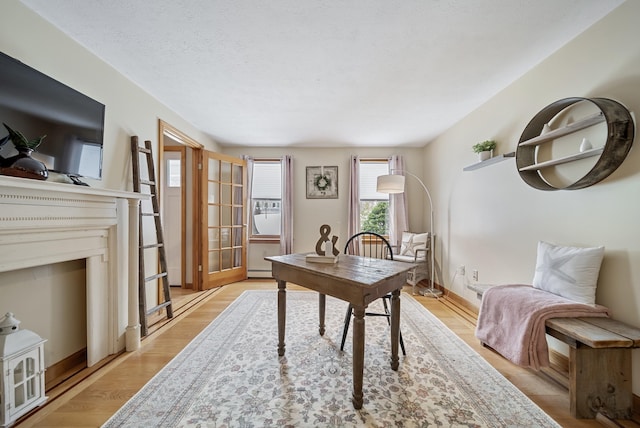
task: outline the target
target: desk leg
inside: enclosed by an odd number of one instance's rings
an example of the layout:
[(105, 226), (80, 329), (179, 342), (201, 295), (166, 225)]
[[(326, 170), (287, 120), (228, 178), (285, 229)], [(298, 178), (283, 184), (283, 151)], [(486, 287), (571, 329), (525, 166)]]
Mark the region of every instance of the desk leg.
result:
[(326, 299), (326, 295), (321, 293), (319, 295), (319, 333), (322, 337), (323, 336), (325, 332), (325, 317)]
[(366, 308), (354, 306), (353, 309), (354, 313), (353, 328), (353, 396), (352, 401), (355, 409), (361, 409), (363, 404), (363, 378), (364, 358), (365, 336), (365, 322), (364, 317)]
[(397, 371), (399, 366), (399, 361), (398, 352), (399, 342), (400, 308), (400, 289), (392, 291), (391, 304), (391, 366), (392, 370)]
[(278, 355), (282, 357), (285, 353), (285, 336), (286, 314), (286, 281), (277, 280), (278, 288)]

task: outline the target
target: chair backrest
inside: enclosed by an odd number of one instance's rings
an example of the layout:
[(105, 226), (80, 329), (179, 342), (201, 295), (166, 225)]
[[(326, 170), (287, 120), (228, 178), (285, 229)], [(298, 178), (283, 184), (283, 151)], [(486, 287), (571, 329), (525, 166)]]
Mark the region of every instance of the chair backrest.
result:
[(417, 250), (429, 250), (430, 246), (430, 233), (427, 232), (423, 233), (412, 233), (406, 231), (402, 233), (401, 244), (397, 252), (397, 256), (402, 256), (423, 258), (426, 257), (426, 252), (421, 251), (416, 254)]
[(360, 255), (364, 257), (374, 258), (389, 259), (393, 260), (393, 254), (391, 245), (386, 238), (381, 235), (374, 232), (359, 232), (349, 238), (345, 246), (344, 254)]

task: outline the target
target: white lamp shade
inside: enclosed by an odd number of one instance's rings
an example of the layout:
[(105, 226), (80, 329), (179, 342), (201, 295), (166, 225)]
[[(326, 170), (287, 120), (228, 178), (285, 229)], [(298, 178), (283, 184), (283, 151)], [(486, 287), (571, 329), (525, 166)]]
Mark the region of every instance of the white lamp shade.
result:
[(392, 174), (393, 175), (383, 175), (377, 177), (377, 192), (387, 194), (404, 193), (405, 176)]

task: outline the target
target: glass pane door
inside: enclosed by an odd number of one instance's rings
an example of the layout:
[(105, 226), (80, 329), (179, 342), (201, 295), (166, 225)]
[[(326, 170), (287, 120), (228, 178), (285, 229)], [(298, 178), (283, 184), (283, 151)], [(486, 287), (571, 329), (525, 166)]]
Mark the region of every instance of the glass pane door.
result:
[(243, 160), (210, 152), (205, 152), (203, 175), (204, 182), (202, 188), (206, 190), (204, 213), (206, 230), (203, 248), (203, 269), (205, 273), (204, 285), (205, 289), (214, 287), (245, 279), (247, 275), (246, 260), (246, 215), (245, 205), (246, 197), (245, 187), (246, 165)]

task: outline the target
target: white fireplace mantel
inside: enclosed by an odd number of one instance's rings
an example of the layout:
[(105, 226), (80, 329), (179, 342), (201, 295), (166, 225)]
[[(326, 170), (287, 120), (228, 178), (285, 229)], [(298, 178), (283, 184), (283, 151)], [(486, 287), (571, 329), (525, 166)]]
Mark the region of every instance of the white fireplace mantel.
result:
[(140, 200), (150, 196), (133, 192), (115, 191), (68, 184), (0, 176), (0, 272), (26, 268), (79, 259), (86, 259), (87, 315), (87, 363), (90, 367), (102, 359), (123, 349), (130, 351), (138, 349), (140, 345), (140, 330), (138, 308), (138, 230)]

